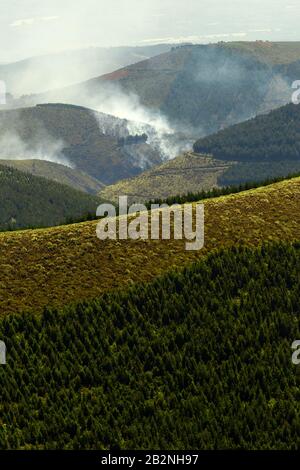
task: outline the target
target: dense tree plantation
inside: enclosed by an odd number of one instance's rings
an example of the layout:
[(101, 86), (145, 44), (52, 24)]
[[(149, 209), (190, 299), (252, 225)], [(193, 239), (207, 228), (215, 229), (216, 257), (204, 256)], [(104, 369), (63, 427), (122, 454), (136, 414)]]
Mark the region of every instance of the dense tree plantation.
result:
[(222, 130), (217, 133), (199, 140), (194, 145), (194, 151), (199, 153), (212, 154), (216, 158), (223, 160), (236, 161), (253, 161), (257, 162), (266, 161), (300, 161), (300, 107), (294, 104), (290, 104), (273, 111), (266, 115), (262, 115), (250, 120)]
[(291, 363), (291, 343), (300, 337), (299, 319), (300, 259), (300, 243), (295, 244), (271, 244), (255, 249), (241, 247), (215, 253), (179, 272), (172, 272), (148, 284), (135, 285), (124, 291), (116, 290), (96, 300), (71, 306), (59, 311), (46, 309), (41, 317), (30, 314), (5, 316), (0, 323), (0, 337), (7, 344), (7, 365), (0, 367), (1, 394), (0, 407), (0, 445), (1, 449), (216, 449), (291, 449), (300, 447), (300, 412), (299, 369)]
[(289, 177), (289, 175), (300, 174), (300, 157), (298, 161), (266, 162), (249, 162), (237, 163), (226, 170), (218, 179), (218, 184), (224, 187), (243, 184), (251, 182), (261, 183), (265, 180), (270, 180), (280, 178), (285, 179)]
[[(96, 209), (102, 201), (99, 197), (86, 194), (62, 184), (36, 176), (8, 167), (0, 165), (0, 197), (2, 202), (0, 208), (0, 231), (45, 227), (96, 219)], [(169, 197), (165, 200), (157, 199), (146, 204), (150, 209), (151, 203), (156, 203), (180, 204), (232, 194), (270, 184), (300, 175), (300, 168), (295, 164), (291, 166), (289, 175), (283, 177), (281, 171), (282, 167), (279, 163), (271, 178), (267, 177), (269, 170), (266, 167), (266, 172), (261, 172), (266, 178), (260, 178), (257, 172), (254, 179), (249, 179), (246, 175), (251, 175), (251, 171), (247, 171), (247, 164), (241, 164), (242, 170), (233, 168), (228, 170), (220, 179), (220, 183), (225, 185), (220, 188), (213, 188), (208, 191), (202, 191)], [(242, 183), (238, 183), (241, 170), (245, 174)]]
[(27, 228), (46, 227), (89, 218), (95, 215), (97, 207), (100, 203), (100, 198), (90, 195), (53, 181), (26, 173), (20, 171), (12, 168), (0, 165), (0, 231)]

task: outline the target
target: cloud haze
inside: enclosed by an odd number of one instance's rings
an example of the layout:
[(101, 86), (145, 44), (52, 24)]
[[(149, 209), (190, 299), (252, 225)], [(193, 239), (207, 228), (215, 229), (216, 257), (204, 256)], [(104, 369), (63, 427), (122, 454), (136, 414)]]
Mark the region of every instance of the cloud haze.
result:
[(232, 0), (151, 0), (1, 0), (0, 39), (5, 46), (1, 48), (0, 62), (10, 62), (31, 56), (73, 48), (87, 47), (92, 45), (103, 46), (136, 45), (154, 42), (178, 42), (182, 41), (201, 42), (213, 42), (219, 40), (231, 40), (238, 39), (251, 40), (258, 39), (281, 40), (300, 40), (300, 34), (298, 26), (300, 18), (300, 10), (296, 1), (291, 1), (287, 4), (285, 0), (251, 0), (251, 9), (248, 2)]

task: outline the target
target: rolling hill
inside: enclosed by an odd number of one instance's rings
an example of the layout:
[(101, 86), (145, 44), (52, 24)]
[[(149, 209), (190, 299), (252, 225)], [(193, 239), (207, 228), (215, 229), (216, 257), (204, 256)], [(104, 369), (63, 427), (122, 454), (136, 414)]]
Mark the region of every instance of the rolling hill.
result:
[(243, 184), (249, 182), (258, 182), (278, 177), (283, 177), (300, 173), (300, 106), (289, 104), (267, 114), (261, 115), (242, 123), (231, 126), (216, 133), (200, 139), (193, 145), (195, 153), (188, 152), (184, 155), (149, 170), (136, 177), (118, 182), (102, 189), (101, 194), (111, 200), (116, 200), (119, 195), (128, 195), (131, 201), (143, 201), (157, 199), (164, 199), (171, 196), (198, 192), (216, 187), (220, 187)]
[(119, 196), (127, 195), (129, 202), (144, 202), (156, 199), (165, 199), (170, 196), (198, 192), (202, 190), (208, 190), (214, 187), (218, 187), (218, 179), (226, 170), (232, 166), (232, 163), (214, 159), (211, 156), (192, 153), (187, 153), (151, 169), (136, 177), (118, 182), (113, 185), (102, 188), (98, 195), (105, 199), (117, 202)]
[(126, 115), (125, 103), (129, 114), (138, 107), (149, 112), (166, 118), (173, 128), (192, 135), (206, 135), (286, 104), (291, 101), (292, 90), (291, 83), (299, 78), (300, 50), (300, 43), (273, 43), (257, 41), (253, 43), (223, 43), (204, 45), (189, 45), (174, 47), (171, 51), (126, 67), (71, 87), (58, 90), (53, 93), (28, 97), (19, 103), (24, 105), (41, 102), (63, 101), (98, 108), (105, 107), (105, 112), (112, 113), (121, 112)]
[(212, 154), (217, 158), (222, 160), (246, 162), (293, 161), (300, 161), (300, 109), (299, 105), (289, 104), (265, 115), (259, 116), (255, 118), (220, 131), (217, 133), (198, 140), (194, 145), (194, 150), (201, 153), (207, 153)]
[(293, 241), (299, 238), (300, 221), (299, 217), (300, 197), (300, 177), (261, 188), (205, 201), (205, 246), (203, 250), (195, 252), (186, 252), (184, 241), (167, 240), (135, 241), (131, 240), (117, 241), (110, 240), (100, 241), (96, 236), (96, 222), (89, 222), (41, 230), (0, 234), (0, 242), (2, 249), (0, 253), (1, 282), (0, 287), (0, 312), (1, 316), (26, 310), (40, 311), (46, 306), (60, 307), (71, 302), (94, 298), (101, 294), (114, 288), (129, 285), (135, 282), (148, 281), (170, 269), (179, 268), (206, 255), (215, 249), (235, 246), (242, 243), (255, 246), (267, 241)]
[(215, 134), (199, 139), (194, 145), (194, 151), (202, 153), (207, 153), (224, 162), (236, 161), (235, 165), (229, 168), (217, 179), (220, 185), (240, 184), (249, 181), (261, 181), (268, 178), (296, 173), (300, 170), (300, 106), (289, 104), (264, 115), (258, 116), (250, 120), (222, 130)]
[(125, 66), (170, 50), (171, 45), (158, 45), (154, 46), (134, 47), (116, 47), (106, 48), (96, 47), (76, 50), (72, 50), (35, 57), (28, 58), (14, 63), (0, 64), (0, 75), (2, 80), (5, 80), (8, 92), (17, 96), (27, 94), (44, 92), (52, 89), (66, 86), (104, 74)]
[(48, 104), (33, 107), (13, 110), (0, 111), (0, 159), (30, 158), (46, 160), (69, 165), (104, 183), (112, 183), (120, 179), (135, 175), (152, 166), (161, 162), (161, 155), (146, 143), (146, 138), (135, 136), (131, 139), (127, 126), (129, 122), (76, 106), (59, 104)]
[(78, 190), (93, 194), (97, 194), (104, 186), (101, 182), (84, 173), (81, 171), (56, 163), (43, 160), (38, 160), (33, 159), (29, 160), (0, 160), (0, 164), (6, 166), (14, 168), (20, 171), (45, 178), (71, 187)]
[(65, 223), (69, 220), (80, 220), (86, 217), (90, 214), (95, 214), (100, 201), (98, 197), (90, 195), (61, 184), (42, 178), (21, 172), (15, 169), (5, 166), (0, 165), (0, 196), (1, 200), (0, 213), (0, 230), (13, 230), (31, 227), (48, 227)]

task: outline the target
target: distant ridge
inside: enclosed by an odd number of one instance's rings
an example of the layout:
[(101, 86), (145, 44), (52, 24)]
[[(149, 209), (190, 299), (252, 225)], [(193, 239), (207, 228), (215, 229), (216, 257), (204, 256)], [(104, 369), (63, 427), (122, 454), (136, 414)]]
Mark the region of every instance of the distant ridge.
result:
[(73, 167), (106, 184), (112, 183), (121, 179), (136, 175), (156, 164), (161, 163), (161, 154), (141, 139), (133, 139), (129, 142), (121, 142), (119, 138), (131, 136), (128, 129), (128, 121), (120, 119), (80, 106), (58, 103), (48, 103), (29, 107), (4, 111), (0, 111), (0, 159), (27, 159), (31, 158), (48, 160), (65, 164), (69, 163)]
[(95, 215), (97, 207), (101, 201), (99, 198), (74, 189), (62, 184), (43, 178), (19, 171), (13, 168), (1, 165), (0, 160), (0, 197), (1, 201), (0, 212), (0, 231), (15, 230), (20, 229), (40, 227), (47, 227), (87, 218), (90, 214)]
[(83, 191), (92, 194), (97, 194), (104, 186), (101, 182), (78, 170), (59, 164), (42, 160), (31, 159), (29, 160), (4, 160), (0, 159), (0, 164), (17, 169), (17, 170), (37, 176), (43, 177), (56, 182), (67, 185), (75, 189)]
[(208, 190), (214, 187), (218, 187), (218, 179), (227, 169), (231, 167), (232, 163), (214, 159), (213, 157), (206, 154), (202, 155), (190, 152), (187, 153), (153, 168), (136, 177), (118, 182), (116, 184), (102, 188), (98, 194), (103, 198), (117, 202), (119, 196), (127, 195), (130, 202), (144, 202), (156, 199), (164, 199), (170, 196), (181, 195), (191, 192), (199, 192), (202, 190)]
[(300, 66), (300, 42), (277, 42), (257, 41), (255, 42), (233, 42), (202, 45), (185, 45), (173, 47), (171, 51), (138, 62), (75, 85), (57, 90), (48, 94), (24, 97), (18, 105), (27, 105), (32, 103), (52, 101), (64, 101), (82, 104), (100, 103), (107, 95), (112, 96), (117, 93), (137, 97), (141, 106), (150, 111), (160, 113), (177, 129), (183, 131), (188, 128), (191, 133), (200, 131), (203, 136), (248, 119), (258, 114), (264, 113), (291, 102), (292, 82), (299, 78)]

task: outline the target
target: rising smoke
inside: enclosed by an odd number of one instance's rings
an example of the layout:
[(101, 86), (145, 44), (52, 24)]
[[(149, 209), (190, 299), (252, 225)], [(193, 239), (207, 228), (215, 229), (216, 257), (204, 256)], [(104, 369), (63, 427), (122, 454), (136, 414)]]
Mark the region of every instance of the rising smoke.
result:
[[(123, 120), (126, 123), (125, 130), (126, 135), (139, 135), (146, 134), (148, 137), (147, 143), (154, 149), (159, 152), (163, 159), (168, 159), (176, 157), (182, 150), (182, 146), (175, 140), (176, 131), (171, 125), (165, 116), (157, 111), (153, 111), (142, 106), (138, 97), (132, 93), (126, 94), (116, 85), (107, 85), (102, 88), (101, 99), (96, 103), (94, 99), (86, 101), (92, 108), (108, 115), (112, 115)], [(115, 131), (114, 127), (109, 127), (109, 120), (104, 120), (99, 123), (100, 129), (103, 133), (112, 135)]]
[[(104, 134), (119, 137), (126, 137), (129, 135), (138, 135), (147, 134), (148, 138), (147, 143), (156, 151), (160, 154), (163, 160), (174, 158), (179, 155), (182, 151), (191, 149), (193, 143), (195, 139), (187, 139), (177, 127), (171, 124), (165, 115), (157, 110), (149, 109), (142, 105), (138, 96), (133, 93), (126, 93), (119, 86), (114, 83), (102, 82), (96, 93), (90, 90), (88, 86), (76, 86), (54, 91), (44, 95), (30, 96), (29, 100), (23, 100), (22, 105), (29, 105), (41, 103), (58, 103), (73, 104), (91, 109), (95, 111), (95, 116), (99, 123), (99, 131)], [(199, 131), (194, 135), (199, 136)]]
[(66, 146), (63, 140), (55, 138), (51, 136), (43, 123), (38, 119), (20, 109), (21, 110), (13, 110), (6, 112), (0, 113), (0, 160), (30, 160), (34, 159), (52, 162), (72, 167), (72, 163), (63, 155), (63, 150)]
[(50, 139), (41, 141), (33, 145), (22, 140), (16, 133), (9, 132), (0, 136), (0, 164), (2, 160), (29, 160), (36, 159), (61, 164), (70, 167), (72, 167), (71, 163), (64, 156), (62, 152), (64, 147), (63, 142)]

